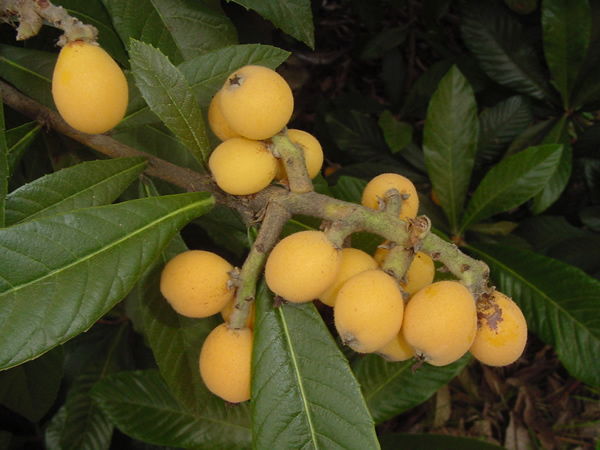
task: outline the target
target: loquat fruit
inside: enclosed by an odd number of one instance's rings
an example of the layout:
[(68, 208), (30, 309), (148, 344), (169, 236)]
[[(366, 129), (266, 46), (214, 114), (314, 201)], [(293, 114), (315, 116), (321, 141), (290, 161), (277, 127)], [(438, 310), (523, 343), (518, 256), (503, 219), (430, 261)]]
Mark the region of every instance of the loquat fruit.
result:
[(457, 360), (467, 352), (474, 341), (477, 327), (477, 316), (474, 298), (469, 289), (459, 282), (450, 280), (436, 282), (420, 290), (413, 295), (406, 305), (402, 327), (402, 333), (405, 340), (413, 349), (416, 355), (433, 366), (444, 366)]
[(200, 250), (189, 250), (174, 257), (166, 264), (161, 273), (160, 288), (162, 294), (177, 313), (188, 317), (199, 318), (208, 317), (221, 311), (233, 299), (236, 290), (227, 287), (230, 280), (229, 272), (233, 271), (233, 266), (219, 255), (211, 252)]
[(334, 304), (334, 321), (336, 329), (343, 342), (357, 352), (362, 353), (369, 353), (374, 352), (386, 345), (397, 335), (402, 324), (404, 307), (403, 297), (395, 279), (386, 273), (378, 269), (372, 269), (358, 273), (347, 280), (340, 288)]
[(518, 305), (506, 295), (495, 290), (491, 298), (481, 300), (477, 302), (478, 326), (474, 341), (469, 350), (475, 358), (486, 365), (495, 366), (505, 366), (514, 362), (522, 355), (527, 339), (527, 324), (524, 316)]
[(52, 80), (52, 93), (55, 104), (62, 118), (72, 127), (82, 132), (92, 134), (103, 133), (113, 128), (123, 119), (128, 105), (128, 87), (126, 79), (121, 69), (108, 53), (97, 44), (77, 40), (69, 43), (61, 49), (54, 70)]
[(323, 232), (314, 230), (308, 230), (291, 234), (277, 243), (271, 252), (267, 260), (265, 270), (265, 276), (267, 284), (272, 291), (286, 300), (297, 303), (310, 301), (319, 297), (335, 280), (340, 268), (342, 259), (341, 253)]
[(239, 329), (231, 329), (224, 323), (219, 325), (210, 332), (202, 346), (199, 359), (199, 368), (202, 379), (209, 390), (214, 394), (231, 403), (240, 403), (250, 399), (251, 366), (251, 360), (253, 341), (253, 333), (249, 328)]

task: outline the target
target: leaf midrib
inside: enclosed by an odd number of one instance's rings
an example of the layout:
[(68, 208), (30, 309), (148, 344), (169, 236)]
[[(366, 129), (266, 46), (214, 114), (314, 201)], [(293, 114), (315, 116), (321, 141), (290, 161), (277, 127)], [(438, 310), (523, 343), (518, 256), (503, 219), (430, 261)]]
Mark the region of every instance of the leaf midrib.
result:
[[(206, 198), (192, 203), (176, 210), (166, 215), (164, 215), (140, 228), (118, 239), (107, 246), (105, 246), (83, 257), (77, 259), (72, 262), (61, 267), (53, 270), (42, 276), (25, 283), (15, 286), (8, 290), (0, 293), (0, 298), (7, 295), (13, 294), (29, 286), (54, 277), (59, 274), (87, 261), (91, 260), (101, 254), (111, 250), (126, 241), (140, 234), (162, 222), (163, 222), (188, 210), (192, 210), (198, 207), (200, 203), (205, 202)], [(19, 253), (25, 256), (24, 253)], [(23, 224), (28, 225), (29, 223)]]

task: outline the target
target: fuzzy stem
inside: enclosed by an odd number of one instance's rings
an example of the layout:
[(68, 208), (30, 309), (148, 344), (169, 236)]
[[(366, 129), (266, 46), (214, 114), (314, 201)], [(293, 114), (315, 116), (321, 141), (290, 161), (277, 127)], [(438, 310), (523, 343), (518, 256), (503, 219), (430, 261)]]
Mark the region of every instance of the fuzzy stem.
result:
[(255, 299), (257, 282), (263, 271), (268, 255), (276, 243), (286, 222), (291, 218), (291, 214), (286, 210), (276, 203), (270, 203), (267, 207), (265, 212), (263, 221), (256, 239), (243, 265), (238, 278), (238, 286), (235, 298), (233, 311), (230, 318), (229, 327), (233, 329), (240, 329), (245, 327), (246, 320), (251, 312), (252, 303)]
[(313, 184), (308, 174), (302, 148), (291, 141), (287, 133), (287, 127), (284, 130), (271, 138), (273, 145), (273, 151), (274, 155), (281, 159), (285, 169), (290, 189), (292, 192), (301, 193), (309, 192), (313, 190)]
[(58, 45), (63, 46), (72, 41), (77, 40), (82, 40), (93, 43), (97, 40), (98, 32), (96, 28), (91, 25), (84, 24), (80, 20), (69, 15), (66, 9), (60, 6), (55, 6), (48, 0), (0, 0), (0, 17), (9, 17), (14, 15), (18, 16), (19, 24), (17, 31), (17, 40), (24, 40), (34, 36), (39, 32), (44, 20), (56, 27), (64, 31), (64, 35), (59, 39)]
[[(4, 82), (0, 81), (0, 90), (3, 102), (20, 113), (86, 145), (111, 158), (139, 156), (147, 157), (149, 165), (145, 173), (190, 191), (207, 191), (214, 195), (218, 203), (238, 211), (247, 224), (255, 220), (255, 212), (260, 211), (271, 203), (277, 204), (291, 214), (300, 214), (323, 219), (332, 222), (340, 221), (335, 230), (339, 239), (355, 231), (369, 231), (390, 241), (406, 245), (410, 236), (409, 224), (387, 211), (378, 211), (353, 203), (341, 201), (312, 191), (303, 193), (290, 192), (278, 186), (270, 186), (252, 197), (240, 198), (223, 193), (207, 174), (202, 174), (175, 165), (149, 154), (125, 145), (106, 135), (91, 135), (79, 132), (66, 124), (59, 114), (39, 104)], [(456, 245), (449, 243), (432, 233), (426, 233), (422, 238), (422, 250), (436, 260), (440, 261), (473, 292), (476, 298), (489, 290), (488, 285), (489, 269), (485, 263), (474, 259), (461, 252)], [(263, 223), (260, 234), (270, 227)]]

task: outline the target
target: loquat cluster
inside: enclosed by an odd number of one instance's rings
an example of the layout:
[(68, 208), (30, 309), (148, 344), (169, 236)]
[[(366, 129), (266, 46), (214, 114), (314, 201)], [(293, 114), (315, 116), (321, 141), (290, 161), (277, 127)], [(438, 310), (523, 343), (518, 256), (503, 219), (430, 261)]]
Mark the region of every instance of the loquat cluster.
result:
[(209, 167), (214, 180), (221, 189), (232, 195), (249, 195), (261, 191), (274, 180), (283, 181), (287, 176), (283, 162), (271, 150), (270, 139), (278, 133), (285, 131), (290, 141), (301, 148), (309, 177), (313, 178), (320, 172), (323, 162), (323, 152), (320, 144), (316, 138), (305, 131), (294, 129), (285, 129), (292, 116), (294, 105), (293, 93), (286, 80), (273, 70), (262, 66), (249, 65), (241, 68), (230, 75), (211, 101), (208, 112), (208, 122), (211, 129), (222, 142), (214, 150), (209, 159)]
[[(475, 358), (488, 365), (506, 365), (516, 361), (525, 347), (527, 327), (522, 313), (516, 304), (504, 294), (493, 290), (476, 298), (468, 287), (458, 280), (436, 280), (436, 265), (431, 255), (421, 250), (417, 243), (384, 241), (373, 254), (348, 246), (338, 246), (331, 235), (331, 229), (326, 226), (323, 230), (308, 230), (292, 233), (274, 243), (264, 256), (264, 278), (269, 289), (284, 302), (303, 303), (317, 300), (333, 309), (334, 326), (343, 343), (359, 354), (375, 353), (390, 361), (404, 361), (414, 358), (421, 364), (425, 362), (437, 367), (451, 364), (470, 351)], [(286, 165), (275, 153), (272, 138), (283, 130), (291, 142), (302, 150), (307, 175), (312, 178), (321, 170), (323, 155), (318, 141), (306, 132), (285, 129), (293, 110), (293, 96), (287, 83), (273, 70), (258, 66), (245, 66), (233, 73), (213, 98), (208, 114), (210, 127), (222, 141), (210, 155), (209, 166), (216, 184), (232, 195), (249, 195), (261, 191), (273, 181), (287, 179)], [(201, 250), (191, 250), (174, 257), (163, 268), (160, 287), (162, 294), (178, 314), (201, 319), (219, 313), (225, 322), (211, 331), (201, 349), (199, 363), (201, 377), (210, 391), (233, 404), (250, 399), (251, 360), (253, 343), (254, 309), (250, 311), (243, 326), (232, 326), (231, 315), (236, 305), (240, 272), (220, 256)], [(362, 206), (396, 217), (408, 227), (418, 220), (419, 199), (416, 188), (408, 178), (393, 172), (375, 176), (365, 187), (361, 200)]]

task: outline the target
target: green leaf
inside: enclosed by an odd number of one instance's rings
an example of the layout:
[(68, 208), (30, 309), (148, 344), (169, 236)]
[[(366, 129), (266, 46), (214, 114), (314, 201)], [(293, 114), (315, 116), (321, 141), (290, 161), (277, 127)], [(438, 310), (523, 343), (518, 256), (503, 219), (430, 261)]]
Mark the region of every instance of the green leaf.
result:
[(350, 369), (348, 363), (312, 303), (298, 304), (287, 304), (273, 308), (273, 298), (263, 282), (259, 291), (256, 308), (255, 331), (252, 362), (251, 403), (254, 448), (350, 448), (369, 449), (378, 448), (373, 422), (362, 397), (359, 386)]
[(557, 144), (549, 144), (530, 148), (505, 159), (492, 168), (486, 175), (476, 189), (466, 209), (461, 225), (461, 233), (469, 225), (520, 205), (542, 190), (555, 172), (560, 162), (564, 146)]
[(554, 349), (566, 369), (576, 378), (583, 382), (597, 387), (600, 386), (600, 361), (597, 357), (600, 353), (600, 282), (576, 268), (551, 258), (517, 248), (494, 244), (477, 244), (468, 248), (490, 266), (492, 277), (499, 290), (511, 297), (522, 309), (527, 321), (529, 329)]
[(408, 145), (412, 141), (414, 128), (409, 123), (400, 121), (395, 118), (389, 110), (385, 110), (379, 118), (379, 125), (383, 132), (386, 143), (390, 148), (392, 153), (398, 153)]
[(8, 193), (8, 185), (10, 173), (8, 154), (8, 148), (5, 131), (4, 111), (4, 107), (1, 100), (2, 98), (2, 93), (0, 90), (0, 227), (5, 227), (6, 201)]
[(335, 144), (346, 154), (350, 155), (353, 159), (362, 162), (366, 160), (371, 159), (378, 154), (383, 155), (389, 155), (389, 149), (385, 141), (381, 130), (376, 120), (370, 116), (360, 111), (344, 109), (330, 112), (325, 115), (325, 120)]
[(111, 16), (115, 28), (126, 46), (130, 46), (130, 39), (139, 40), (158, 48), (176, 64), (204, 53), (221, 47), (237, 43), (237, 38), (234, 26), (221, 9), (216, 1), (207, 1), (199, 2), (192, 0), (102, 0)]
[(239, 4), (247, 9), (251, 9), (257, 12), (264, 18), (272, 22), (275, 26), (291, 36), (303, 42), (314, 50), (314, 28), (311, 4), (311, 0), (227, 0)]
[(238, 258), (242, 258), (250, 247), (247, 231), (247, 227), (239, 213), (232, 209), (222, 205), (217, 205), (208, 213), (195, 220), (194, 224), (199, 226), (207, 232), (213, 242), (222, 248), (234, 253)]
[(538, 99), (558, 101), (556, 94), (547, 80), (536, 49), (531, 43), (531, 39), (526, 36), (530, 30), (525, 30), (516, 18), (506, 13), (502, 5), (494, 2), (482, 2), (478, 0), (461, 0), (461, 32), (464, 42), (475, 57), (486, 74), (497, 83)]
[(59, 5), (66, 9), (69, 14), (79, 19), (84, 23), (94, 26), (98, 31), (98, 42), (100, 46), (115, 58), (121, 65), (128, 66), (128, 58), (125, 52), (123, 43), (113, 28), (111, 20), (101, 0), (89, 0), (85, 1), (77, 0), (58, 0), (53, 3)]
[(162, 123), (156, 123), (120, 130), (114, 130), (111, 134), (111, 136), (123, 143), (132, 147), (149, 153), (179, 166), (191, 169), (200, 172), (204, 171), (203, 167), (200, 163), (177, 137), (172, 134)]
[(27, 220), (32, 220), (77, 209), (110, 204), (143, 172), (147, 164), (145, 158), (141, 157), (133, 158), (120, 158), (112, 160), (102, 160), (85, 162), (39, 178), (10, 193), (7, 199), (6, 210), (6, 220), (8, 226)]
[(51, 91), (51, 83), (52, 75), (58, 54), (31, 49), (23, 48), (0, 44), (0, 72), (3, 78), (25, 94), (45, 106), (50, 108), (55, 109)]
[[(100, 449), (109, 449), (114, 427), (105, 415), (94, 402), (90, 394), (91, 390), (95, 384), (109, 375), (118, 371), (122, 364), (123, 357), (121, 353), (129, 338), (129, 330), (126, 321), (119, 324), (98, 324), (85, 334), (79, 336), (67, 344), (68, 348), (65, 366), (73, 372), (69, 374), (73, 379), (68, 391), (63, 411), (54, 425), (60, 448), (65, 449), (95, 448)], [(79, 359), (76, 363), (72, 363), (69, 359)], [(76, 366), (75, 370), (69, 366)]]
[(406, 450), (437, 449), (447, 449), (476, 450), (500, 450), (505, 448), (488, 442), (482, 439), (429, 433), (389, 433), (381, 436), (380, 439), (382, 449), (387, 450), (395, 450), (399, 449)]
[(21, 415), (34, 423), (39, 421), (48, 411), (55, 401), (59, 390), (63, 373), (63, 352), (61, 348), (57, 348), (34, 360), (13, 368), (0, 372), (0, 404)]
[(154, 370), (146, 371), (124, 372), (109, 377), (98, 383), (92, 390), (92, 395), (102, 410), (121, 431), (137, 439), (156, 445), (170, 446), (187, 448), (236, 449), (251, 449), (250, 418), (247, 402), (233, 407), (227, 406), (224, 401), (214, 396), (210, 397), (208, 406), (200, 417), (196, 418), (181, 407), (158, 372)]
[(423, 149), (429, 177), (453, 231), (457, 230), (463, 208), (474, 164), (478, 138), (478, 127), (477, 108), (472, 88), (456, 66), (453, 66), (442, 80), (430, 102), (424, 130)]
[(565, 110), (569, 107), (570, 97), (576, 82), (583, 61), (590, 42), (591, 30), (591, 12), (588, 0), (544, 0), (541, 5), (541, 14), (544, 43), (544, 51), (547, 63), (553, 78), (553, 83), (562, 96)]
[(147, 271), (142, 277), (138, 286), (141, 312), (146, 336), (162, 375), (176, 398), (189, 412), (199, 417), (207, 405), (211, 395), (201, 379), (198, 367), (200, 350), (205, 338), (219, 322), (217, 316), (200, 320), (185, 317), (176, 313), (160, 292), (160, 274), (167, 261), (178, 254), (188, 250), (181, 237), (176, 236), (158, 260)]
[(74, 211), (0, 229), (0, 343), (0, 369), (9, 368), (36, 357), (87, 329), (129, 292), (143, 272), (158, 256), (177, 231), (194, 218), (212, 207), (214, 199), (207, 193), (191, 193), (157, 198), (145, 199)]
[(466, 355), (456, 362), (444, 367), (436, 367), (424, 363), (414, 374), (412, 369), (415, 363), (411, 360), (403, 362), (388, 362), (378, 355), (372, 354), (364, 356), (354, 368), (357, 379), (362, 388), (363, 394), (375, 422), (380, 423), (421, 404), (435, 394), (438, 390), (449, 382), (468, 364), (471, 359), (470, 355)]
[(132, 40), (130, 47), (131, 65), (137, 85), (151, 109), (180, 140), (190, 151), (205, 168), (211, 151), (206, 132), (202, 112), (184, 75), (159, 50), (141, 42)]
[(359, 178), (347, 176), (341, 176), (335, 185), (331, 187), (331, 192), (334, 197), (338, 199), (354, 203), (361, 204), (362, 194), (368, 182), (365, 180)]
[(540, 214), (553, 204), (558, 199), (565, 189), (570, 179), (572, 170), (573, 163), (572, 158), (573, 158), (570, 140), (571, 139), (569, 130), (570, 124), (569, 118), (565, 115), (560, 118), (552, 129), (545, 137), (543, 141), (544, 144), (563, 144), (563, 150), (561, 159), (552, 176), (548, 182), (539, 193), (535, 195), (532, 211), (536, 214)]
[(499, 161), (510, 143), (532, 123), (532, 114), (528, 101), (522, 96), (514, 96), (501, 101), (492, 107), (483, 111), (479, 117), (480, 125), (480, 132), (476, 160), (476, 165), (481, 166), (493, 164)]
[(8, 149), (8, 154), (9, 174), (12, 174), (27, 149), (42, 128), (41, 124), (37, 122), (30, 122), (6, 131), (6, 138)]
[(290, 53), (279, 48), (266, 45), (254, 44), (237, 45), (219, 49), (184, 62), (177, 67), (184, 74), (192, 89), (201, 108), (207, 108), (216, 92), (222, 87), (229, 75), (245, 65), (259, 65), (275, 69), (289, 57)]

